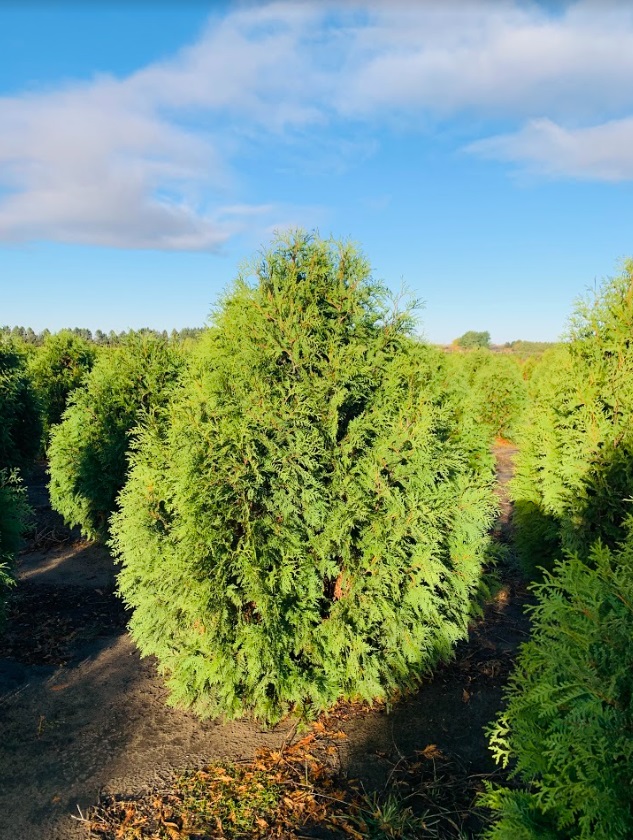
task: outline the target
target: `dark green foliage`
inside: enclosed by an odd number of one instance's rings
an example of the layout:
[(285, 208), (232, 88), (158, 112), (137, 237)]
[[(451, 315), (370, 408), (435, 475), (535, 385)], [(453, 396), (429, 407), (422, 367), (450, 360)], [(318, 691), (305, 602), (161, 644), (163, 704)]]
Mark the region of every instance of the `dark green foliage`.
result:
[(484, 350), (477, 350), (467, 353), (453, 353), (449, 355), (448, 364), (455, 381), (455, 387), (461, 389), (465, 410), (477, 424), (485, 426), (490, 435), (513, 439), (527, 403), (527, 387), (523, 378), (520, 364), (511, 356)]
[(513, 761), (513, 777), (519, 781), (520, 788), (489, 789), (485, 804), (497, 811), (500, 819), (487, 836), (491, 840), (628, 840), (633, 834), (633, 542), (630, 536), (624, 547), (615, 553), (597, 543), (585, 563), (575, 555), (556, 565), (553, 574), (546, 574), (544, 583), (535, 587), (539, 602), (533, 612), (533, 639), (524, 646), (507, 691), (508, 708), (492, 730), (491, 746), (500, 762)]
[(531, 580), (540, 578), (544, 569), (551, 568), (554, 558), (562, 556), (560, 525), (559, 521), (553, 516), (546, 514), (540, 506), (529, 500), (522, 499), (514, 502), (512, 516), (512, 520), (514, 528), (514, 544), (522, 572)]
[(467, 332), (457, 339), (453, 343), (465, 350), (470, 350), (474, 349), (487, 348), (490, 346), (490, 333), (487, 331), (480, 331), (480, 332), (471, 330)]
[(472, 594), (478, 584), (493, 509), (490, 469), (473, 470), (488, 442), (461, 430), (450, 399), (442, 391), (444, 354), (410, 339), (411, 316), (389, 312), (384, 288), (370, 278), (368, 263), (351, 247), (298, 234), (279, 241), (255, 268), (255, 284), (242, 275), (222, 304), (196, 352), (188, 382), (165, 427), (147, 427), (133, 456), (133, 466), (112, 525), (112, 544), (123, 564), (119, 580), (121, 593), (134, 610), (130, 631), (144, 654), (155, 654), (168, 678), (173, 702), (193, 706), (199, 714), (236, 716), (248, 713), (272, 722), (292, 708), (308, 716), (344, 697), (371, 700), (410, 686), (465, 635)]
[(598, 537), (612, 548), (624, 537), (622, 525), (631, 508), (630, 499), (633, 494), (633, 290), (633, 262), (627, 262), (622, 274), (604, 285), (591, 302), (580, 305), (571, 323), (570, 342), (544, 354), (530, 381), (530, 406), (519, 440), (520, 448), (512, 490), (516, 506), (517, 546), (526, 568), (541, 562), (548, 566), (561, 549), (585, 552)]
[(25, 492), (16, 472), (10, 472), (6, 470), (0, 470), (0, 629), (4, 621), (6, 596), (10, 588), (14, 584), (13, 567), (15, 555), (19, 547), (22, 533), (28, 520), (30, 511), (26, 502)]
[(27, 371), (26, 357), (17, 344), (5, 341), (0, 343), (0, 469), (18, 467), (25, 469), (30, 465), (39, 450), (41, 434), (41, 425), (39, 404), (30, 378)]
[(49, 449), (51, 502), (70, 526), (78, 525), (86, 537), (93, 539), (106, 539), (108, 534), (108, 519), (115, 507), (116, 498), (125, 481), (128, 463), (128, 454), (133, 433), (139, 423), (152, 420), (171, 397), (181, 372), (182, 362), (180, 354), (164, 340), (149, 336), (131, 335), (124, 343), (103, 353), (80, 387), (73, 392), (61, 424), (53, 428)]
[(93, 365), (96, 353), (95, 348), (84, 338), (75, 334), (69, 330), (65, 330), (46, 337), (42, 346), (31, 359), (29, 369), (42, 406), (44, 432), (46, 439), (52, 426), (60, 422), (70, 395), (80, 384)]

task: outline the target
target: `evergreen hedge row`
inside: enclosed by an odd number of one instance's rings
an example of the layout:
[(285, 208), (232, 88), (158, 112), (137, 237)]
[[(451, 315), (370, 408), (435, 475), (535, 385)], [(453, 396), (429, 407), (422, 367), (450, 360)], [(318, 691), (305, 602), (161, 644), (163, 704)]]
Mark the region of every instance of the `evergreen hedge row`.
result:
[(633, 521), (630, 510), (633, 493), (633, 349), (633, 262), (628, 261), (621, 275), (605, 283), (593, 299), (579, 305), (571, 323), (569, 343), (546, 352), (531, 376), (529, 420), (521, 433), (516, 477), (513, 483), (517, 545), (528, 567), (553, 566), (536, 590), (532, 640), (524, 646), (507, 691), (507, 708), (491, 732), (491, 743), (499, 761), (512, 763), (513, 786), (490, 788), (485, 800), (499, 818), (486, 836), (491, 840), (622, 840), (633, 836)]
[(464, 405), (464, 411), (478, 423), (484, 425), (491, 435), (513, 440), (527, 404), (527, 387), (522, 375), (521, 364), (515, 357), (483, 349), (465, 352), (450, 353), (448, 363), (457, 387), (461, 388)]
[(579, 305), (571, 322), (569, 342), (546, 353), (534, 371), (530, 383), (530, 408), (518, 437), (519, 451), (512, 489), (517, 529), (517, 548), (526, 567), (551, 566), (552, 560), (564, 550), (583, 553), (599, 538), (612, 548), (624, 538), (623, 523), (631, 509), (630, 500), (633, 493), (633, 296), (633, 261), (628, 261), (619, 276), (605, 283), (593, 299)]
[(126, 480), (129, 450), (137, 426), (158, 416), (177, 385), (183, 366), (181, 354), (168, 341), (156, 336), (131, 334), (120, 345), (103, 352), (81, 386), (73, 391), (61, 423), (52, 429), (49, 448), (50, 492), (52, 505), (62, 515), (69, 526), (79, 526), (86, 538), (106, 540), (109, 534), (108, 520), (116, 505), (116, 498)]
[(455, 397), (445, 392), (445, 360), (440, 352), (411, 339), (412, 313), (390, 311), (385, 288), (371, 278), (368, 262), (353, 247), (298, 234), (279, 240), (253, 269), (254, 281), (244, 272), (223, 301), (200, 344), (186, 384), (164, 423), (148, 424), (136, 444), (131, 472), (112, 522), (112, 545), (121, 561), (120, 591), (133, 610), (130, 629), (143, 654), (155, 654), (168, 679), (172, 702), (192, 706), (200, 715), (253, 715), (270, 723), (292, 709), (308, 716), (342, 698), (373, 700), (412, 686), (465, 635), (474, 593), (478, 586), (494, 509), (487, 435), (459, 423)]
[(4, 622), (7, 593), (14, 584), (14, 559), (20, 543), (21, 535), (27, 523), (29, 510), (20, 477), (20, 470), (28, 470), (39, 449), (41, 433), (40, 408), (36, 393), (27, 370), (27, 357), (18, 344), (10, 340), (0, 340), (0, 625)]
[(495, 436), (513, 440), (527, 404), (527, 390), (520, 365), (514, 357), (497, 353), (490, 355), (486, 363), (482, 364), (474, 374), (471, 384), (471, 391), (473, 403), (473, 411), (476, 417), (489, 427)]
[(60, 422), (70, 395), (81, 383), (94, 364), (97, 349), (83, 338), (68, 330), (63, 330), (58, 333), (49, 335), (44, 340), (42, 347), (36, 349), (29, 363), (29, 371), (40, 400), (44, 431), (45, 445), (51, 428)]
[(28, 469), (40, 448), (41, 432), (40, 407), (32, 381), (27, 370), (27, 357), (14, 342), (1, 341), (0, 346), (0, 469), (18, 468)]

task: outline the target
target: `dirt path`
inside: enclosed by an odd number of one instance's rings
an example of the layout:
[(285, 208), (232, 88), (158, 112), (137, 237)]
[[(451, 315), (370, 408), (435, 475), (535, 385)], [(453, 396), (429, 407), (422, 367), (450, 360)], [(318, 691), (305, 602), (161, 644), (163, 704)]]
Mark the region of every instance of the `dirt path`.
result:
[[(202, 765), (220, 757), (234, 759), (251, 758), (259, 746), (277, 747), (293, 736), (294, 724), (290, 721), (267, 733), (249, 722), (201, 722), (191, 715), (165, 706), (166, 693), (152, 659), (141, 661), (125, 630), (126, 613), (114, 593), (115, 568), (108, 552), (67, 531), (48, 505), (43, 469), (29, 488), (38, 517), (38, 532), (20, 563), (20, 581), (12, 606), (8, 628), (0, 644), (0, 840), (73, 840), (86, 837), (82, 824), (73, 818), (104, 795), (118, 793), (134, 794), (163, 785), (175, 769)], [(521, 614), (524, 592), (508, 584), (488, 609), (486, 619), (475, 624), (470, 641), (460, 646), (454, 662), (439, 669), (432, 681), (391, 709), (362, 710), (342, 707), (336, 712), (337, 724), (349, 737), (337, 748), (341, 771), (362, 778), (368, 786), (381, 786), (402, 758), (433, 743), (468, 773), (488, 773), (492, 768), (482, 728), (494, 717), (518, 644), (524, 640), (528, 626)], [(510, 467), (512, 452), (504, 451), (500, 460)]]

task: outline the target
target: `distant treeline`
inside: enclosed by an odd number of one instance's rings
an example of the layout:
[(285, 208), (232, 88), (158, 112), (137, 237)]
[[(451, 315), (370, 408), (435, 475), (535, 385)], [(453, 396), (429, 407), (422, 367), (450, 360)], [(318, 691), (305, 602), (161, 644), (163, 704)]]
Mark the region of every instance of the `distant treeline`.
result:
[[(98, 329), (93, 333), (90, 329), (75, 327), (57, 331), (69, 332), (78, 337), (97, 345), (117, 345), (134, 334), (150, 336), (177, 341), (199, 338), (204, 331), (204, 327), (186, 327), (179, 330), (173, 329), (169, 332), (165, 330), (161, 331), (146, 327), (135, 330), (117, 332), (113, 330), (106, 332)], [(533, 356), (539, 356), (552, 347), (556, 346), (556, 342), (540, 342), (521, 340), (516, 340), (500, 345), (487, 343), (486, 346), (493, 352), (509, 352), (523, 359)], [(14, 338), (35, 346), (42, 346), (47, 337), (54, 333), (47, 329), (37, 332), (30, 327), (5, 325), (0, 328), (0, 338)], [(460, 347), (456, 340), (453, 344), (445, 348), (450, 350), (457, 349), (470, 349)]]
[[(204, 332), (202, 327), (187, 327), (180, 330), (172, 329), (170, 333), (166, 330), (161, 331), (146, 327), (135, 330), (117, 332), (111, 329), (108, 333), (98, 329), (93, 333), (90, 329), (76, 327), (63, 330), (96, 345), (117, 345), (124, 341), (132, 334), (159, 337), (166, 340), (170, 338), (175, 341), (183, 341), (187, 339), (196, 339)], [(34, 346), (42, 346), (49, 335), (53, 334), (47, 328), (37, 333), (30, 327), (3, 325), (0, 329), (0, 338), (11, 338), (18, 339)]]
[(456, 340), (449, 345), (442, 345), (442, 350), (448, 354), (461, 355), (466, 355), (479, 352), (490, 353), (500, 356), (509, 356), (522, 365), (528, 362), (528, 369), (534, 364), (549, 350), (559, 346), (564, 342), (538, 342), (518, 340), (501, 344), (489, 344), (478, 346), (463, 346)]
[(509, 351), (523, 359), (532, 356), (539, 356), (551, 348), (556, 346), (561, 342), (540, 342), (521, 340), (516, 340), (499, 346), (493, 345), (491, 349), (502, 352), (507, 352)]

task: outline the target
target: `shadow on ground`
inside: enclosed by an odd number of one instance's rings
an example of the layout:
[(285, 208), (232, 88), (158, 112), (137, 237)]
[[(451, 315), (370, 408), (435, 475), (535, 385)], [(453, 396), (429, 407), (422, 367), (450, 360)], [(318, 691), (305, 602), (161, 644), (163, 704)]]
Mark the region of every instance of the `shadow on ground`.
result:
[[(483, 617), (472, 623), (468, 639), (457, 646), (454, 660), (438, 667), (417, 692), (398, 701), (391, 708), (365, 709), (342, 705), (326, 719), (328, 730), (340, 724), (348, 739), (337, 743), (337, 769), (347, 777), (358, 779), (369, 793), (383, 795), (390, 785), (402, 780), (404, 793), (413, 794), (411, 801), (432, 812), (431, 797), (448, 818), (439, 833), (427, 835), (447, 838), (461, 835), (449, 825), (463, 826), (467, 836), (481, 828), (481, 821), (473, 809), (475, 798), (483, 788), (483, 779), (503, 775), (492, 759), (485, 730), (503, 706), (503, 691), (514, 665), (519, 646), (528, 640), (530, 625), (524, 606), (534, 601), (525, 584), (514, 567), (499, 569), (503, 584), (487, 605)], [(512, 548), (512, 509), (507, 486), (512, 474), (516, 448), (501, 440), (495, 448), (500, 515), (493, 533), (495, 540)]]
[(0, 839), (5, 840), (69, 840), (86, 836), (82, 824), (73, 818), (104, 794), (125, 790), (139, 791), (162, 786), (175, 768), (198, 766), (222, 755), (234, 759), (250, 758), (259, 746), (277, 747), (294, 734), (292, 722), (266, 734), (249, 722), (230, 723), (202, 722), (188, 713), (166, 707), (167, 693), (151, 659), (142, 661), (125, 630), (127, 617), (122, 604), (114, 595), (115, 565), (105, 548), (81, 540), (78, 534), (64, 529), (46, 503), (45, 489), (35, 476), (30, 495), (39, 519), (29, 549), (19, 560), (19, 581), (10, 605), (8, 626), (0, 642)]
[[(499, 773), (490, 753), (485, 729), (493, 721), (502, 705), (503, 690), (513, 666), (519, 645), (528, 639), (529, 623), (523, 609), (529, 597), (522, 585), (516, 582), (506, 584), (487, 608), (485, 616), (472, 627), (469, 640), (459, 645), (453, 662), (440, 666), (415, 694), (402, 699), (389, 708), (368, 710), (342, 706), (326, 719), (329, 729), (338, 723), (347, 736), (346, 740), (337, 744), (339, 769), (345, 776), (359, 780), (367, 792), (382, 795), (395, 782), (403, 781), (403, 791), (432, 811), (435, 806), (440, 810), (454, 809), (453, 822), (471, 831), (481, 826), (473, 811), (475, 797), (483, 788), (483, 779)], [(427, 836), (462, 836), (447, 833)]]

